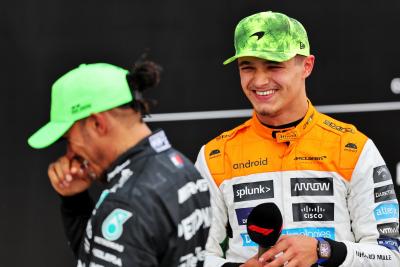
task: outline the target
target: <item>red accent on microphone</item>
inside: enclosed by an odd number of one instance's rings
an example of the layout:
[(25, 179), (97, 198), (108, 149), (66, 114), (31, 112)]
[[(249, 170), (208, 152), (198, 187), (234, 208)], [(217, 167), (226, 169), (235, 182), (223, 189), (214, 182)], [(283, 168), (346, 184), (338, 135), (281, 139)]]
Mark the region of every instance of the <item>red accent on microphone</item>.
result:
[(265, 236), (266, 236), (272, 233), (275, 230), (271, 229), (263, 228), (255, 225), (252, 225), (248, 226), (249, 229), (253, 231), (261, 234)]

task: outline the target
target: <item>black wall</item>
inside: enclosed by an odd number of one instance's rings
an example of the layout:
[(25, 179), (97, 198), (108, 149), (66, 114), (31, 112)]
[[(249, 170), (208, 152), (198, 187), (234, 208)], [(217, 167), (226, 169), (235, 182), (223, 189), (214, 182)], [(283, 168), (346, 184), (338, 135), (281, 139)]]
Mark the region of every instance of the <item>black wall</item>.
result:
[[(81, 63), (106, 62), (128, 67), (145, 51), (164, 67), (161, 85), (147, 96), (159, 99), (160, 105), (152, 111), (158, 113), (251, 108), (241, 91), (235, 64), (223, 67), (221, 62), (233, 54), (233, 29), (240, 18), (255, 12), (267, 10), (280, 11), (300, 20), (308, 30), (312, 53), (316, 56), (316, 66), (308, 84), (308, 95), (315, 105), (400, 101), (400, 95), (395, 95), (390, 89), (390, 80), (400, 76), (398, 62), (400, 58), (398, 26), (400, 22), (400, 2), (396, 0), (377, 1), (355, 0), (319, 1), (311, 0), (295, 1), (267, 0), (171, 1), (95, 0), (66, 1), (56, 0), (16, 0), (1, 2), (0, 7), (0, 77), (2, 82), (0, 91), (1, 139), (0, 216), (0, 266), (72, 266), (74, 261), (66, 244), (58, 211), (59, 200), (49, 184), (46, 173), (48, 163), (63, 154), (64, 148), (58, 145), (41, 151), (31, 150), (26, 143), (26, 138), (49, 119), (50, 85), (63, 73)], [(338, 119), (352, 123), (374, 140), (388, 164), (394, 179), (396, 175), (395, 165), (400, 161), (399, 120), (400, 110), (383, 112), (347, 113), (332, 115)], [(194, 160), (201, 145), (222, 131), (237, 125), (245, 119), (223, 119), (176, 122), (150, 123), (151, 128), (165, 128), (174, 146)]]

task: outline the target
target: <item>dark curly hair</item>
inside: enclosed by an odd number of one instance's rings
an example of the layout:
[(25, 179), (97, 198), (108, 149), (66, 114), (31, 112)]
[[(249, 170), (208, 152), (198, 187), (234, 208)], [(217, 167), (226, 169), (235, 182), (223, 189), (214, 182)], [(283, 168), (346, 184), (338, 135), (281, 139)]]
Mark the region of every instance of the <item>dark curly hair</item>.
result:
[(152, 99), (148, 99), (144, 98), (142, 93), (147, 90), (158, 86), (160, 81), (160, 75), (163, 67), (152, 61), (143, 59), (143, 56), (141, 59), (134, 63), (130, 71), (127, 75), (127, 80), (133, 96), (134, 100), (128, 104), (121, 107), (125, 108), (129, 107), (132, 108), (136, 111), (141, 113), (143, 117), (150, 114), (150, 107), (156, 105), (157, 101)]

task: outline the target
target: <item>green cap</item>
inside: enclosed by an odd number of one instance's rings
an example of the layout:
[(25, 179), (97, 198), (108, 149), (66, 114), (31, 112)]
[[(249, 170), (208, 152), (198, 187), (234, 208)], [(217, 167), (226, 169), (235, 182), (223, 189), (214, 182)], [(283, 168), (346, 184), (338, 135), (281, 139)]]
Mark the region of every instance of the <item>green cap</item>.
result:
[(240, 57), (251, 56), (273, 61), (281, 62), (286, 61), (298, 54), (306, 56), (310, 55), (310, 48), (306, 31), (300, 22), (281, 13), (269, 12), (261, 12), (247, 17), (241, 20), (236, 27), (235, 31), (234, 42), (236, 53), (234, 56), (226, 60), (223, 64), (225, 65)]
[(29, 145), (34, 148), (44, 148), (52, 144), (65, 134), (76, 121), (89, 116), (94, 113), (105, 111), (130, 102), (132, 101), (132, 94), (126, 78), (128, 71), (119, 67), (110, 64), (102, 63), (84, 64), (68, 72), (57, 80), (52, 87), (50, 121), (31, 136), (28, 140)]

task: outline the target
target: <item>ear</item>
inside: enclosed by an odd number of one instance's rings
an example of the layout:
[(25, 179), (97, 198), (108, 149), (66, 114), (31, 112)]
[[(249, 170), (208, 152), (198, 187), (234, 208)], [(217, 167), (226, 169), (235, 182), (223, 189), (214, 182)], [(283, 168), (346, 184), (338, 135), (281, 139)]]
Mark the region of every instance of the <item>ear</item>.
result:
[(307, 78), (312, 72), (314, 65), (315, 60), (315, 56), (311, 55), (306, 57), (303, 63), (304, 65), (304, 78)]
[(91, 129), (93, 134), (95, 134), (99, 136), (103, 136), (107, 134), (109, 130), (110, 124), (109, 126), (110, 123), (107, 117), (104, 113), (94, 113), (93, 115), (92, 113), (88, 119), (89, 128)]

